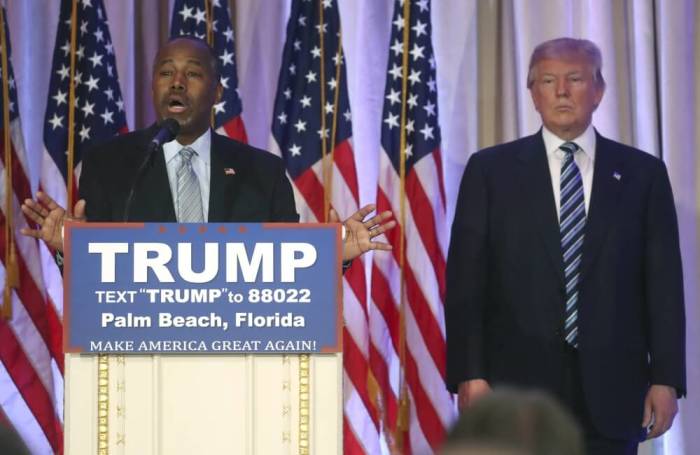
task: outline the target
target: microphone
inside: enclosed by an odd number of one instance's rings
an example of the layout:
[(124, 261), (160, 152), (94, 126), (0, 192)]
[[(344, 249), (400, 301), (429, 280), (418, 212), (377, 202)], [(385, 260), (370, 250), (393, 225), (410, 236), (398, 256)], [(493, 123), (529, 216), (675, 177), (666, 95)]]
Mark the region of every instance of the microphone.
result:
[(129, 213), (134, 195), (136, 185), (140, 180), (151, 162), (156, 153), (161, 147), (165, 143), (172, 141), (177, 135), (180, 129), (180, 125), (174, 118), (165, 118), (160, 124), (160, 128), (154, 137), (148, 145), (147, 150), (146, 157), (137, 170), (136, 174), (125, 203), (123, 221), (128, 222)]
[(180, 128), (180, 124), (173, 118), (166, 118), (161, 122), (159, 130), (148, 146), (149, 156), (163, 144), (173, 140), (179, 132)]

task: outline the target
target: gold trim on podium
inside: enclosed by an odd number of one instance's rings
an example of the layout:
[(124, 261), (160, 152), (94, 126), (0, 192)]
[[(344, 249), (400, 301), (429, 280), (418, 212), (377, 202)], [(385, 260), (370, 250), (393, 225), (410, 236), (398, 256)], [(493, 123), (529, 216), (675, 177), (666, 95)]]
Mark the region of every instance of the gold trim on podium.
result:
[(97, 438), (98, 455), (109, 455), (109, 449), (108, 445), (109, 437), (108, 438), (109, 429), (109, 356), (101, 354), (98, 357), (98, 370), (97, 393), (97, 405), (98, 409), (97, 418), (98, 429)]
[(125, 454), (126, 438), (126, 376), (125, 369), (126, 359), (124, 355), (119, 355), (114, 357), (116, 365), (116, 397), (115, 408), (116, 414), (115, 418), (117, 431), (116, 432), (115, 444), (118, 448), (117, 453)]
[(299, 357), (299, 455), (310, 455), (310, 437), (309, 433), (310, 427), (310, 356), (307, 354), (301, 354)]

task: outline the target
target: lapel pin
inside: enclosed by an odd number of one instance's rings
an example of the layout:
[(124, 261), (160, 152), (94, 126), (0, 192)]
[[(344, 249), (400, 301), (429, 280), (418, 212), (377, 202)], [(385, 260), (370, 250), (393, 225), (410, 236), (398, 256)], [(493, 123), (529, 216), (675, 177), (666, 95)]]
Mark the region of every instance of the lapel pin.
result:
[(617, 181), (620, 181), (621, 179), (621, 174), (617, 172), (615, 172), (614, 171), (613, 176)]
[(224, 168), (224, 174), (227, 175), (235, 175), (236, 173), (235, 169), (231, 168)]

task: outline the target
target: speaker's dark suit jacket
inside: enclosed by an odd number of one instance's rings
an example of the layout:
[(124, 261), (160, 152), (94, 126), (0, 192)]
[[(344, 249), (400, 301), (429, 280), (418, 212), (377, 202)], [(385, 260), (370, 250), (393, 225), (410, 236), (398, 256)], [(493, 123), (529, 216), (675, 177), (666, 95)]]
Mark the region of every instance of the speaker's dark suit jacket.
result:
[[(541, 388), (560, 396), (564, 349), (563, 332), (565, 286), (559, 226), (545, 148), (541, 133), (481, 151), (472, 156), (464, 173), (452, 231), (447, 267), (446, 323), (447, 327), (447, 387), (456, 392), (459, 382), (483, 377), (493, 385), (505, 384)], [(676, 215), (668, 175), (662, 161), (640, 151), (597, 135), (592, 192), (585, 230), (579, 286), (579, 358), (585, 403), (598, 430), (607, 437), (633, 439), (639, 436), (643, 413), (643, 400), (650, 384), (666, 384), (685, 394), (684, 313), (681, 263)]]
[[(137, 170), (146, 157), (148, 145), (158, 130), (153, 126), (144, 130), (140, 130), (121, 136), (87, 150), (84, 156), (80, 181), (80, 197), (86, 199), (86, 214), (89, 221), (124, 221), (125, 204), (130, 190), (134, 184), (134, 195), (129, 212), (128, 221), (149, 222), (176, 222), (176, 216), (163, 153), (160, 149), (141, 176), (137, 176)], [(210, 192), (208, 222), (298, 222), (298, 217), (295, 207), (293, 193), (281, 160), (268, 152), (262, 151), (212, 132), (211, 139), (211, 159)]]

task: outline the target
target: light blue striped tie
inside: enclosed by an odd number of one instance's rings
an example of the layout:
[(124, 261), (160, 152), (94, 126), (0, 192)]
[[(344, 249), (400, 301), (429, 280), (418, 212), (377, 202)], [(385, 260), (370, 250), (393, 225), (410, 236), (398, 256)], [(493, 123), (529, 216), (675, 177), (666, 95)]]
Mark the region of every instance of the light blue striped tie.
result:
[(586, 217), (584, 194), (581, 174), (574, 160), (574, 154), (579, 148), (574, 142), (566, 142), (559, 147), (566, 154), (561, 168), (560, 185), (560, 232), (565, 275), (566, 291), (566, 300), (564, 330), (565, 340), (573, 347), (578, 347), (578, 286)]
[(198, 179), (193, 169), (191, 160), (196, 153), (191, 147), (186, 147), (179, 151), (180, 164), (176, 172), (177, 180), (177, 206), (178, 210), (176, 219), (180, 222), (191, 222), (196, 223), (204, 221), (203, 216), (201, 193)]

